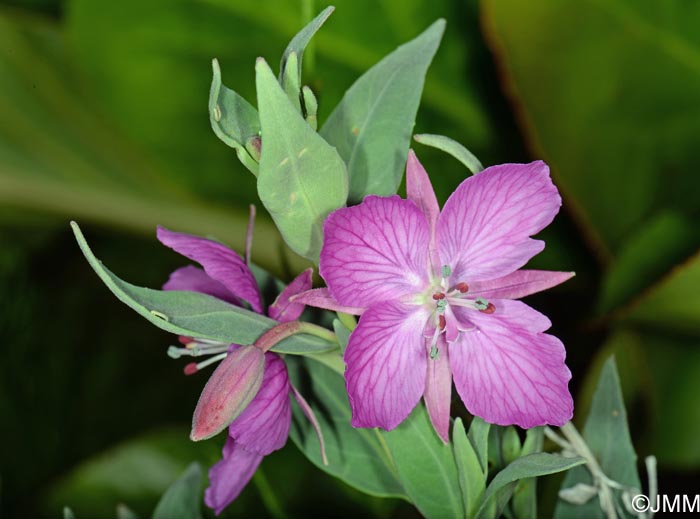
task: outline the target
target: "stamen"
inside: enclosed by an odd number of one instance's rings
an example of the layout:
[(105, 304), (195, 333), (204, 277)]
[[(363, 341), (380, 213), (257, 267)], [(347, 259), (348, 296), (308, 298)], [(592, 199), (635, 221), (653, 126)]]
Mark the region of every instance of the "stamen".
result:
[(441, 273), (443, 278), (447, 278), (451, 276), (452, 272), (451, 267), (448, 265), (443, 265), (441, 268)]
[(446, 326), (446, 319), (444, 315), (439, 315), (439, 328), (440, 330), (444, 330)]
[(474, 301), (474, 305), (477, 310), (483, 311), (487, 310), (489, 305), (488, 301), (480, 297), (479, 297), (475, 300)]
[(191, 375), (197, 372), (210, 365), (226, 358), (227, 353), (221, 353), (221, 354), (211, 357), (208, 359), (199, 363), (189, 363), (184, 367), (184, 371), (185, 375)]
[(432, 298), (437, 301), (441, 300), (445, 298), (445, 294), (443, 293), (437, 293), (433, 294)]
[(492, 314), (495, 312), (496, 308), (492, 303), (488, 303), (487, 308), (483, 310), (479, 310), (483, 313), (488, 314)]
[(454, 287), (461, 293), (467, 293), (469, 289), (468, 284), (464, 282), (460, 282)]
[(186, 346), (188, 344), (194, 341), (195, 340), (191, 337), (183, 336), (179, 336), (178, 338), (178, 342), (182, 343), (181, 344)]
[(437, 359), (438, 355), (439, 355), (439, 351), (436, 345), (437, 344), (433, 344), (429, 353), (430, 358), (433, 360)]
[(437, 305), (436, 305), (438, 313), (443, 314), (447, 306), (447, 300), (445, 299), (441, 299), (437, 301)]

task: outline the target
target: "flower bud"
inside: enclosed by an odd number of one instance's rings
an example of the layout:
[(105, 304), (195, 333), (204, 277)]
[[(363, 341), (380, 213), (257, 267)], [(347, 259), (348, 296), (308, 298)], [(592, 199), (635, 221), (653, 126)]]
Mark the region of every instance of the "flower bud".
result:
[(242, 346), (229, 354), (218, 366), (208, 381), (203, 390), (194, 413), (190, 437), (193, 441), (197, 441), (213, 437), (229, 425), (248, 405), (258, 392), (262, 383), (265, 361), (264, 352), (258, 348), (250, 346)]

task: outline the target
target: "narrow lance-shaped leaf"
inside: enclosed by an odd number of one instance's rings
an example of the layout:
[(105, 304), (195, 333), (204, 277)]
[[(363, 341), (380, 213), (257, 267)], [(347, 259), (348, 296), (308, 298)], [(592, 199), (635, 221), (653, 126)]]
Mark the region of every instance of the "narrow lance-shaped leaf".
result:
[(444, 20), (438, 20), (415, 39), (401, 46), (383, 59), (359, 78), (346, 93), (340, 104), (336, 107), (322, 128), (321, 135), (336, 148), (347, 165), (350, 178), (350, 200), (358, 201), (368, 194), (389, 195), (395, 193), (401, 180), (426, 73), (440, 42), (445, 26)]
[(429, 134), (419, 134), (414, 136), (415, 141), (424, 145), (436, 148), (449, 154), (458, 160), (474, 174), (483, 170), (483, 166), (476, 156), (460, 143), (446, 136)]
[[(245, 309), (233, 306), (220, 300), (204, 294), (185, 291), (162, 291), (139, 287), (123, 281), (111, 272), (95, 257), (76, 223), (72, 221), (71, 225), (79, 245), (90, 265), (104, 283), (117, 298), (153, 324), (166, 331), (179, 335), (209, 339), (228, 343), (251, 344), (263, 333), (278, 323), (273, 320)], [(334, 349), (338, 345), (310, 335), (296, 335), (282, 341), (271, 350), (278, 352), (295, 354), (316, 353)]]
[(455, 459), (458, 470), (460, 486), (462, 491), (464, 507), (467, 519), (470, 519), (474, 517), (482, 500), (486, 487), (487, 471), (483, 468), (475, 450), (468, 438), (461, 418), (456, 418), (453, 427), (453, 446)]
[(382, 433), (392, 455), (401, 481), (412, 502), (425, 517), (439, 519), (447, 517), (464, 517), (463, 499), (459, 483), (459, 476), (451, 445), (444, 443), (435, 432), (424, 405), (418, 405), (407, 419), (394, 430)]
[[(328, 6), (298, 33), (292, 39), (285, 50), (281, 59), (280, 68), (279, 79), (282, 84), (288, 67), (294, 69), (297, 76), (297, 83), (301, 84), (302, 57), (305, 49), (314, 35), (333, 12), (335, 8), (332, 6)], [(292, 53), (296, 54), (296, 60), (293, 64), (289, 63), (289, 58)]]
[[(477, 515), (478, 518), (499, 517), (503, 509), (510, 499), (518, 481), (524, 479), (561, 472), (586, 463), (582, 457), (565, 457), (560, 455), (539, 452), (519, 458), (507, 466), (496, 475), (487, 488), (482, 506)], [(489, 507), (491, 498), (495, 501), (495, 508)], [(495, 515), (491, 515), (495, 510)]]
[(235, 149), (239, 160), (256, 176), (258, 169), (257, 161), (245, 147), (252, 139), (258, 138), (260, 127), (257, 110), (236, 92), (222, 85), (221, 72), (218, 62), (215, 58), (212, 63), (213, 77), (210, 91), (209, 106), (210, 123), (214, 132), (224, 143)]
[(258, 181), (258, 193), (264, 205), (271, 215), (288, 245), (297, 253), (313, 261), (318, 261), (323, 236), (322, 229), (324, 219), (331, 211), (345, 205), (348, 192), (348, 181), (345, 165), (337, 152), (312, 129), (290, 102), (265, 61), (260, 58), (256, 65), (256, 83), (262, 130), (262, 152)]
[(153, 514), (153, 519), (202, 519), (201, 510), (200, 506), (201, 498), (202, 473), (201, 466), (197, 463), (192, 463), (180, 478), (176, 481), (168, 488), (156, 507)]
[[(631, 440), (627, 422), (627, 417), (614, 358), (611, 357), (605, 364), (601, 373), (582, 436), (591, 452), (598, 462), (603, 473), (609, 478), (624, 486), (637, 489), (641, 488), (636, 463), (637, 457)], [(582, 505), (573, 505), (560, 499), (557, 504), (554, 517), (558, 519), (589, 519), (602, 518), (606, 516), (597, 498)], [(569, 489), (579, 484), (592, 485), (594, 482), (587, 467), (579, 467), (569, 473), (562, 484), (562, 489)]]

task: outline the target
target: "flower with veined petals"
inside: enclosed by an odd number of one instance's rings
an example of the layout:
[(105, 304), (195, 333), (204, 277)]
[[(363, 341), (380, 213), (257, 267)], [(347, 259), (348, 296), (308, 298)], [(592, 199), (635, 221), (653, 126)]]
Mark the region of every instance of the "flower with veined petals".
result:
[(567, 385), (572, 375), (565, 364), (565, 348), (556, 337), (543, 333), (552, 325), (545, 316), (516, 299), (556, 285), (570, 278), (574, 273), (518, 270), (545, 247), (543, 242), (530, 238), (552, 222), (562, 203), (544, 162), (493, 166), (463, 181), (440, 210), (427, 174), (411, 150), (407, 166), (407, 198), (367, 196), (361, 204), (332, 212), (325, 222), (319, 270), (329, 288), (312, 290), (295, 298), (297, 302), (361, 315), (357, 328), (352, 332), (345, 354), (347, 388), (351, 404), (353, 426), (392, 429), (402, 422), (423, 397), (434, 427), (444, 441), (448, 441), (452, 379), (468, 411), (490, 423), (528, 428), (545, 424), (561, 425), (572, 418), (573, 404)]
[[(217, 515), (237, 497), (251, 478), (264, 456), (283, 447), (288, 437), (291, 421), (290, 392), (294, 396), (318, 433), (318, 425), (309, 406), (290, 382), (285, 364), (278, 354), (251, 346), (230, 345), (211, 341), (183, 338), (188, 347), (171, 349), (172, 356), (213, 354), (211, 358), (198, 364), (188, 364), (184, 372), (191, 374), (217, 361), (221, 362), (208, 381), (198, 403), (193, 422), (192, 439), (199, 440), (213, 436), (228, 425), (229, 431), (222, 457), (209, 471), (210, 484), (205, 493), (205, 502)], [(207, 239), (158, 228), (158, 238), (162, 243), (201, 265), (203, 269), (192, 266), (183, 267), (173, 272), (163, 288), (167, 290), (183, 290), (204, 293), (236, 305), (246, 302), (255, 312), (262, 313), (262, 303), (255, 278), (244, 260), (234, 251), (216, 242)], [(295, 278), (281, 293), (268, 310), (268, 316), (280, 322), (290, 322), (298, 319), (304, 308), (303, 304), (292, 302), (291, 297), (311, 288), (312, 270), (308, 269)], [(264, 363), (260, 379), (249, 374), (256, 369), (258, 362)], [(221, 421), (227, 410), (235, 414), (233, 421)]]

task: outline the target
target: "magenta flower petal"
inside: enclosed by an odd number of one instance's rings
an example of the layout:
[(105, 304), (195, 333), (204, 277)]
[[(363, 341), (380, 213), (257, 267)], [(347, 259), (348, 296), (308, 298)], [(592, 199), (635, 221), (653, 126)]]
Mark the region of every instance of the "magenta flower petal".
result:
[(377, 303), (362, 314), (356, 329), (351, 334), (344, 358), (347, 365), (345, 374), (347, 389), (352, 410), (352, 426), (357, 427), (381, 427), (387, 430), (393, 429), (408, 416), (420, 399), (425, 389), (427, 355), (424, 342), (423, 331), (428, 315), (423, 309), (393, 301)]
[[(529, 306), (521, 301), (505, 299), (492, 299), (488, 301), (494, 305), (497, 314), (496, 319), (502, 319), (506, 321), (509, 326), (521, 328), (533, 333), (539, 333), (548, 330), (551, 326), (551, 322), (548, 317)], [(481, 313), (474, 310), (457, 307), (452, 309), (461, 326), (459, 328), (468, 330), (474, 327), (478, 327), (478, 323), (484, 321), (488, 323), (489, 319)]]
[(317, 289), (313, 289), (291, 297), (292, 302), (302, 303), (306, 305), (318, 308), (339, 312), (355, 315), (361, 315), (365, 310), (365, 308), (343, 306), (338, 303), (331, 295), (327, 288), (321, 288)]
[(309, 268), (301, 273), (281, 292), (272, 305), (268, 309), (268, 314), (271, 318), (280, 322), (288, 322), (297, 320), (301, 315), (304, 309), (304, 304), (300, 302), (295, 302), (291, 301), (292, 297), (310, 289), (312, 286), (312, 279), (313, 269)]
[(508, 164), (491, 167), (463, 181), (446, 203), (438, 221), (437, 240), (441, 261), (451, 267), (453, 279), (471, 283), (477, 280), (487, 280), (501, 277), (511, 273), (521, 267), (544, 248), (544, 242), (530, 238), (549, 224), (557, 213), (561, 205), (561, 199), (549, 176), (549, 169), (545, 163), (539, 161), (528, 164)]
[(564, 282), (574, 276), (575, 272), (564, 272), (537, 270), (519, 270), (500, 278), (492, 280), (473, 281), (469, 285), (469, 291), (475, 297), (507, 299), (518, 299), (551, 288)]
[(231, 352), (223, 359), (207, 382), (200, 396), (193, 417), (192, 429), (190, 437), (193, 441), (197, 441), (209, 438), (217, 434), (229, 425), (236, 417), (246, 412), (267, 377), (267, 372), (263, 375), (263, 369), (265, 365), (265, 354), (257, 348), (249, 346), (231, 348)]
[(204, 500), (207, 506), (213, 509), (218, 516), (231, 502), (235, 500), (252, 477), (263, 458), (262, 455), (250, 452), (235, 442), (234, 438), (228, 437), (223, 450), (223, 458), (209, 470), (210, 485), (205, 492)]
[(427, 370), (426, 385), (424, 395), (424, 399), (429, 415), (431, 421), (435, 430), (445, 443), (449, 442), (450, 415), (450, 411), (452, 384), (452, 376), (449, 363), (448, 348), (444, 340), (442, 338), (438, 343), (438, 356), (433, 359), (428, 359), (427, 364)]
[(156, 233), (160, 242), (184, 256), (202, 265), (208, 276), (222, 284), (234, 295), (248, 302), (256, 313), (261, 313), (262, 309), (260, 297), (256, 281), (252, 273), (241, 257), (235, 252), (223, 245), (214, 241), (191, 235), (171, 231), (159, 226)]
[(277, 354), (268, 351), (265, 355), (264, 377), (261, 388), (247, 407), (231, 424), (229, 428), (229, 435), (248, 450), (262, 455), (266, 455), (284, 446), (287, 440), (291, 422), (291, 410), (289, 394), (291, 388), (285, 364)]
[(473, 311), (470, 317), (478, 329), (471, 332), (464, 332), (456, 342), (450, 345), (450, 364), (457, 390), (469, 412), (491, 423), (502, 425), (514, 424), (526, 428), (547, 424), (561, 426), (572, 418), (573, 402), (567, 386), (572, 374), (564, 363), (565, 351), (563, 345), (555, 336), (529, 331), (520, 326), (525, 313), (524, 306), (508, 308), (500, 300), (501, 309), (496, 305), (496, 312), (489, 315)]
[(241, 300), (235, 296), (225, 287), (219, 282), (211, 278), (205, 273), (203, 269), (190, 265), (178, 269), (172, 272), (168, 280), (163, 286), (163, 290), (175, 290), (192, 291), (206, 294), (238, 306), (241, 306)]
[(324, 226), (324, 242), (320, 258), (320, 273), (325, 280), (333, 297), (342, 305), (356, 307), (368, 307), (375, 303), (415, 293), (426, 285), (428, 276), (428, 249), (430, 233), (428, 223), (423, 213), (413, 202), (401, 199), (397, 196), (387, 197), (367, 196), (360, 205), (336, 210), (326, 220)]

